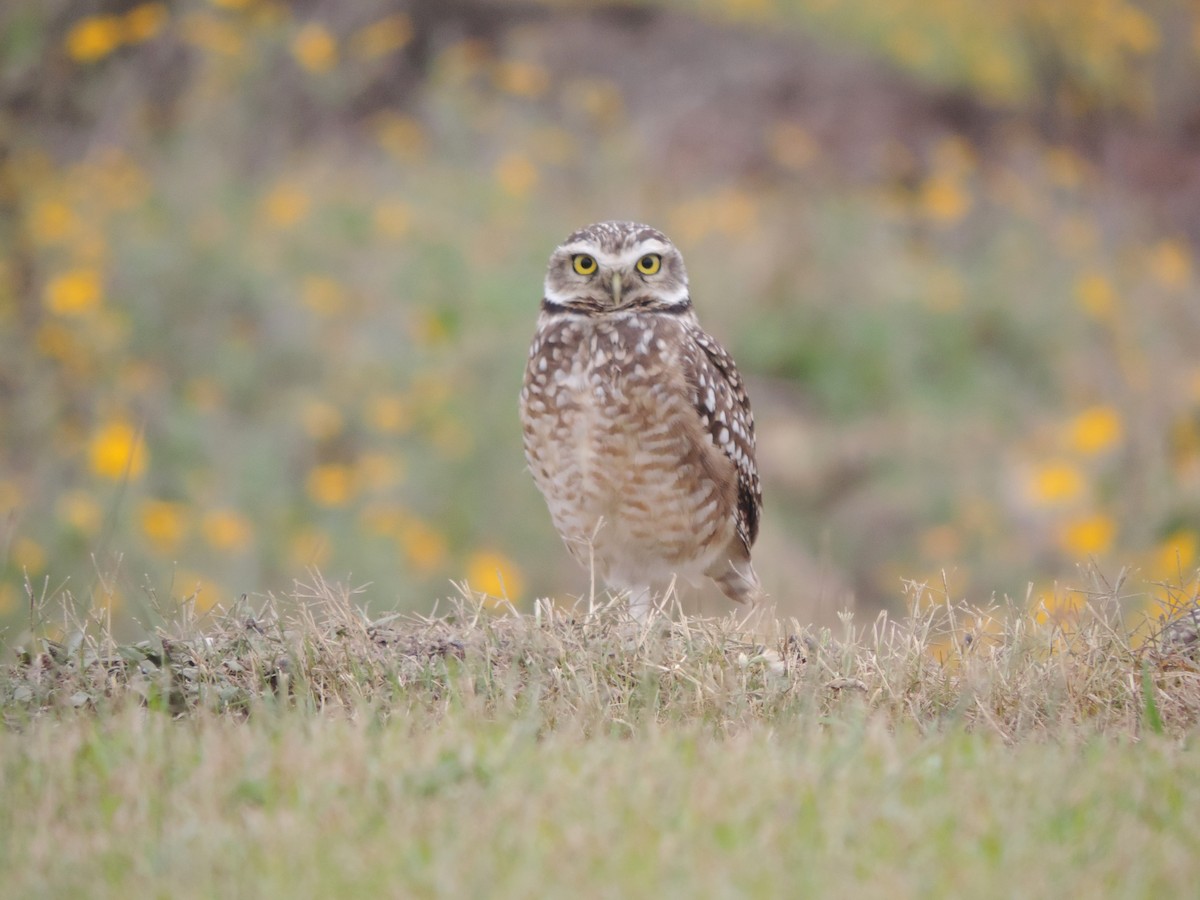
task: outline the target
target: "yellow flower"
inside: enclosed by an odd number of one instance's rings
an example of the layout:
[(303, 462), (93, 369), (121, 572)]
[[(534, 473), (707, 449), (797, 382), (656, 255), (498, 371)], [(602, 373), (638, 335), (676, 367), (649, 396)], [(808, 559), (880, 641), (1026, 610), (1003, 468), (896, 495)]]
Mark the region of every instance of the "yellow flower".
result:
[(1032, 473), (1031, 484), (1031, 493), (1034, 501), (1045, 506), (1069, 502), (1077, 498), (1082, 494), (1085, 484), (1084, 476), (1079, 469), (1071, 463), (1062, 461), (1055, 461), (1040, 466)]
[(21, 596), (16, 587), (9, 583), (0, 583), (0, 617), (9, 614), (16, 610), (21, 600)]
[(352, 52), (361, 59), (370, 60), (392, 53), (404, 47), (411, 40), (413, 31), (410, 17), (402, 13), (389, 16), (358, 30), (351, 40)]
[(290, 548), (290, 557), (293, 565), (304, 567), (320, 567), (328, 560), (331, 548), (331, 540), (329, 535), (320, 529), (314, 527), (302, 530), (292, 538)]
[(386, 112), (374, 117), (372, 125), (376, 140), (382, 149), (398, 160), (409, 161), (419, 158), (425, 153), (428, 143), (423, 127), (414, 118)]
[(472, 431), (456, 418), (451, 416), (443, 416), (434, 423), (431, 429), (429, 437), (431, 444), (449, 458), (459, 459), (465, 457), (471, 450), (474, 442)]
[(363, 454), (359, 460), (358, 465), (359, 480), (363, 486), (369, 490), (382, 491), (394, 486), (403, 480), (405, 473), (404, 464), (397, 456), (376, 452)]
[(782, 122), (776, 124), (769, 129), (767, 136), (767, 146), (772, 159), (779, 165), (788, 169), (799, 170), (808, 166), (818, 157), (819, 147), (806, 128), (798, 124), (790, 122)]
[(933, 167), (947, 176), (965, 176), (977, 168), (978, 160), (976, 151), (967, 139), (958, 136), (942, 137), (935, 146), (933, 152)]
[(93, 436), (89, 445), (89, 464), (93, 473), (102, 477), (117, 480), (127, 477), (134, 479), (140, 476), (146, 468), (148, 457), (139, 432), (125, 420), (117, 419), (104, 424)]
[(1056, 232), (1056, 236), (1058, 243), (1066, 253), (1076, 257), (1081, 256), (1094, 250), (1098, 242), (1098, 234), (1095, 225), (1083, 216), (1077, 215), (1068, 215), (1062, 221)]
[(450, 337), (451, 331), (447, 322), (445, 315), (431, 310), (422, 310), (415, 313), (409, 328), (410, 333), (415, 343), (422, 346), (433, 346), (443, 342)]
[(962, 537), (958, 529), (950, 525), (938, 525), (927, 529), (919, 535), (919, 544), (922, 556), (929, 560), (938, 561), (953, 560), (961, 554), (963, 547)]
[(43, 572), (46, 562), (46, 553), (40, 544), (24, 535), (12, 541), (9, 551), (9, 556), (11, 561), (20, 572), (31, 574)]
[(436, 569), (446, 558), (447, 550), (445, 538), (430, 526), (416, 519), (410, 519), (401, 527), (400, 544), (409, 562), (418, 573), (427, 575)]
[(373, 221), (375, 228), (381, 236), (394, 239), (406, 236), (410, 230), (412, 218), (411, 212), (406, 204), (396, 201), (382, 203), (374, 209)]
[(309, 275), (304, 277), (301, 288), (302, 303), (313, 312), (319, 315), (330, 316), (342, 311), (347, 306), (347, 291), (340, 283), (330, 277), (318, 275)]
[(445, 373), (432, 371), (426, 371), (414, 375), (410, 381), (411, 387), (410, 396), (414, 403), (419, 403), (421, 409), (428, 411), (436, 410), (446, 405), (453, 394), (454, 389), (449, 377)]
[(543, 125), (529, 131), (529, 144), (531, 151), (539, 161), (553, 165), (564, 166), (580, 157), (579, 144), (574, 134), (566, 128), (555, 125)]
[(44, 245), (60, 242), (74, 232), (78, 226), (78, 220), (73, 210), (66, 203), (56, 200), (47, 200), (37, 203), (33, 208), (29, 223), (30, 234), (35, 243)]
[(1117, 298), (1116, 292), (1110, 280), (1104, 274), (1092, 272), (1082, 275), (1077, 280), (1075, 286), (1075, 296), (1078, 303), (1084, 311), (1095, 318), (1102, 319), (1109, 317), (1115, 310)]
[(1021, 99), (1023, 91), (1023, 72), (1006, 53), (987, 47), (980, 47), (969, 60), (968, 64), (972, 76), (989, 98), (1002, 102), (1015, 103)]
[(1200, 535), (1191, 530), (1181, 530), (1173, 533), (1159, 545), (1155, 552), (1156, 573), (1169, 577), (1182, 571), (1186, 572), (1193, 566), (1197, 558), (1197, 552), (1200, 548)]
[(151, 39), (161, 31), (168, 18), (168, 12), (165, 4), (160, 2), (148, 2), (134, 7), (125, 14), (123, 23), (125, 40), (130, 43), (138, 43)]
[(320, 506), (329, 507), (344, 507), (351, 499), (356, 489), (355, 473), (350, 467), (342, 464), (329, 463), (315, 466), (309, 473), (306, 482), (306, 488), (310, 498)]
[(1160, 36), (1155, 21), (1144, 11), (1131, 4), (1123, 3), (1116, 7), (1113, 13), (1111, 25), (1114, 34), (1124, 45), (1129, 50), (1137, 54), (1146, 54), (1158, 47)]
[(1156, 245), (1150, 253), (1149, 266), (1152, 276), (1165, 287), (1172, 289), (1184, 288), (1192, 279), (1192, 263), (1191, 256), (1185, 244), (1179, 240), (1164, 240)]
[(1039, 624), (1053, 623), (1062, 626), (1068, 624), (1078, 617), (1085, 605), (1083, 597), (1079, 592), (1066, 590), (1055, 585), (1046, 590), (1034, 592), (1036, 611), (1034, 617)]
[(201, 529), (206, 541), (215, 549), (222, 551), (233, 551), (246, 548), (253, 540), (253, 529), (249, 521), (237, 511), (230, 509), (218, 509), (207, 512), (202, 518)]
[(516, 60), (501, 60), (496, 63), (493, 69), (493, 82), (499, 90), (521, 97), (538, 97), (547, 90), (550, 82), (549, 75), (543, 67), (533, 63)]
[(216, 378), (201, 376), (192, 379), (186, 386), (185, 393), (188, 402), (195, 410), (205, 413), (212, 413), (221, 407), (224, 401), (224, 393)]
[(80, 490), (75, 490), (67, 493), (60, 497), (57, 505), (59, 518), (77, 531), (86, 534), (94, 534), (100, 526), (102, 515), (100, 506), (90, 494)]
[(1119, 413), (1114, 407), (1101, 405), (1086, 409), (1071, 420), (1068, 427), (1069, 440), (1073, 450), (1084, 455), (1092, 455), (1106, 451), (1123, 438), (1123, 423)]
[(1188, 414), (1178, 417), (1171, 425), (1169, 435), (1169, 446), (1172, 463), (1177, 475), (1186, 480), (1200, 472), (1200, 420), (1194, 415)]
[[(152, 185), (150, 177), (135, 161), (119, 151), (109, 151), (104, 154), (98, 162), (87, 171), (89, 189), (94, 186), (97, 196), (113, 209), (130, 209), (142, 202), (151, 194)], [(97, 229), (93, 238), (103, 244), (105, 235)]]
[(1087, 169), (1087, 163), (1079, 154), (1069, 147), (1056, 147), (1046, 151), (1045, 162), (1050, 179), (1059, 186), (1069, 189), (1078, 188), (1083, 182)]
[(108, 245), (106, 236), (100, 229), (93, 227), (83, 227), (74, 239), (71, 246), (74, 258), (79, 266), (99, 266), (105, 262), (108, 254)]
[(751, 232), (756, 228), (758, 219), (758, 209), (754, 196), (746, 191), (734, 188), (730, 188), (719, 192), (710, 198), (712, 216), (715, 230), (731, 238), (743, 236)]
[(102, 301), (102, 290), (101, 277), (95, 269), (81, 268), (69, 271), (52, 278), (45, 287), (43, 299), (47, 309), (54, 314), (64, 316), (81, 316), (96, 310)]
[(245, 45), (241, 34), (237, 28), (225, 21), (208, 14), (200, 12), (188, 14), (182, 21), (180, 33), (184, 40), (204, 50), (227, 57), (237, 57), (241, 55)]
[(516, 565), (504, 555), (495, 551), (486, 550), (473, 553), (468, 561), (467, 580), (472, 589), (486, 594), (490, 597), (512, 600), (519, 598), (524, 588), (522, 575)]
[(124, 25), (122, 19), (116, 16), (102, 15), (84, 18), (74, 24), (66, 34), (65, 45), (68, 55), (77, 62), (88, 63), (97, 61), (110, 54), (120, 46), (124, 33)]
[(726, 0), (726, 8), (728, 12), (735, 16), (748, 18), (761, 17), (771, 12), (774, 5), (774, 0)]
[(140, 519), (142, 531), (157, 552), (169, 553), (178, 548), (186, 534), (188, 525), (183, 504), (160, 500), (146, 500), (140, 506)]
[(968, 212), (972, 202), (972, 197), (957, 177), (941, 174), (932, 176), (923, 183), (918, 198), (919, 207), (923, 215), (936, 222), (950, 224), (957, 222)]
[(384, 503), (373, 503), (364, 507), (359, 516), (359, 521), (362, 528), (372, 534), (382, 536), (398, 536), (409, 519), (407, 513), (400, 507), (394, 504)]
[(308, 71), (319, 74), (327, 72), (336, 65), (338, 53), (336, 39), (326, 27), (316, 22), (310, 22), (302, 27), (293, 40), (291, 48), (293, 56)]
[(174, 577), (172, 594), (182, 601), (192, 603), (197, 612), (207, 612), (220, 602), (226, 595), (225, 589), (211, 580), (194, 573), (179, 570)]
[(77, 338), (72, 329), (57, 321), (49, 321), (40, 326), (34, 336), (34, 346), (42, 356), (55, 360), (67, 366), (76, 366), (87, 357), (87, 350)]
[(927, 35), (915, 27), (902, 27), (893, 31), (887, 43), (890, 51), (901, 64), (911, 68), (922, 68), (930, 64), (936, 55), (936, 48)]
[(505, 156), (497, 164), (495, 168), (495, 177), (502, 190), (511, 196), (519, 198), (526, 196), (531, 192), (538, 182), (538, 171), (534, 164), (524, 155), (513, 153)]
[(611, 80), (585, 78), (569, 81), (564, 86), (564, 96), (567, 107), (571, 109), (578, 109), (588, 115), (594, 125), (602, 128), (611, 126), (622, 116), (624, 109), (623, 97), (619, 87)]
[(754, 197), (743, 190), (728, 188), (706, 196), (697, 197), (683, 202), (671, 212), (672, 232), (687, 236), (684, 240), (696, 242), (712, 234), (723, 234), (731, 238), (741, 237), (755, 229), (758, 221), (758, 211)]
[(309, 436), (316, 440), (327, 440), (341, 433), (344, 427), (344, 418), (340, 410), (332, 404), (322, 400), (312, 399), (307, 401), (301, 411), (301, 421), (305, 430)]
[(924, 303), (927, 308), (940, 312), (950, 312), (961, 308), (968, 289), (962, 277), (951, 268), (938, 266), (931, 271), (923, 294)]
[(989, 197), (994, 204), (1004, 207), (1022, 216), (1030, 217), (1041, 213), (1043, 205), (1040, 198), (1031, 185), (1028, 178), (1010, 169), (989, 172), (986, 182)]
[(23, 492), (13, 480), (0, 479), (0, 517), (6, 518), (10, 515), (23, 503)]
[(385, 433), (396, 433), (404, 431), (411, 427), (413, 417), (410, 405), (401, 394), (386, 394), (372, 396), (367, 400), (366, 411), (367, 422), (376, 430)]
[(309, 214), (311, 203), (309, 196), (299, 187), (286, 183), (275, 186), (262, 200), (262, 210), (268, 222), (280, 228), (289, 228), (298, 224)]
[(1116, 526), (1111, 517), (1103, 514), (1091, 514), (1067, 521), (1060, 529), (1058, 536), (1059, 544), (1064, 551), (1076, 556), (1085, 556), (1105, 553), (1111, 548), (1116, 534)]
[(102, 583), (93, 589), (91, 598), (93, 610), (100, 612), (106, 612), (110, 614), (118, 611), (124, 604), (123, 596), (119, 590), (110, 583)]

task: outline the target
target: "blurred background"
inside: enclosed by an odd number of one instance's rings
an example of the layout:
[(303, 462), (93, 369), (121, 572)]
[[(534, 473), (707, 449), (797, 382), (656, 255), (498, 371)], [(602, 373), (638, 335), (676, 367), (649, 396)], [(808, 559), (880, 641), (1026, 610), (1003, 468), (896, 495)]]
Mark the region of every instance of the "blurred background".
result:
[[(460, 584), (528, 610), (537, 596), (568, 602), (589, 587), (561, 546), (522, 460), (515, 404), (549, 251), (572, 229), (603, 218), (637, 218), (666, 230), (685, 253), (701, 320), (737, 357), (755, 400), (766, 506), (757, 567), (784, 613), (827, 623), (842, 608), (899, 610), (927, 600), (1010, 598), (1050, 616), (1069, 614), (1096, 567), (1111, 578), (1127, 566), (1131, 601), (1148, 609), (1193, 588), (1200, 534), (1200, 6), (1175, 0), (671, 0), (619, 3), (482, 0), (177, 0), (38, 0), (0, 8), (0, 621), (10, 635), (39, 624), (29, 611), (63, 597), (119, 621), (150, 620), (181, 601), (204, 611), (242, 595), (288, 594), (312, 572), (361, 590), (360, 603), (428, 612)], [(705, 594), (689, 602), (715, 613), (725, 602)]]

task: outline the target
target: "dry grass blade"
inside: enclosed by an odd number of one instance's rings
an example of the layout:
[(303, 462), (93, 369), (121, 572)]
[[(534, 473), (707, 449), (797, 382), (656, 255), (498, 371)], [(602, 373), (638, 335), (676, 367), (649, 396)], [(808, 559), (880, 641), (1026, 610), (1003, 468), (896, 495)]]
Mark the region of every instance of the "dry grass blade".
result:
[(994, 732), (1010, 742), (1068, 727), (1137, 736), (1145, 708), (1141, 672), (1145, 663), (1164, 728), (1177, 733), (1195, 724), (1200, 709), (1200, 680), (1183, 631), (1197, 619), (1194, 607), (1184, 609), (1138, 650), (1115, 614), (1115, 592), (1095, 596), (1072, 629), (1038, 621), (1015, 608), (976, 609), (945, 604), (898, 621), (882, 615), (862, 629), (847, 616), (839, 633), (808, 630), (795, 621), (774, 623), (771, 640), (744, 632), (734, 617), (656, 619), (650, 626), (629, 619), (622, 603), (594, 604), (575, 614), (540, 605), (535, 615), (492, 615), (466, 595), (437, 618), (395, 613), (371, 620), (355, 603), (352, 592), (316, 574), (289, 599), (268, 598), (255, 606), (244, 600), (219, 618), (202, 624), (187, 615), (140, 642), (118, 644), (103, 618), (71, 618), (67, 640), (33, 639), (3, 671), (2, 703), (10, 723), (67, 709), (143, 704), (182, 715), (204, 710), (233, 715), (280, 704), (327, 710), (420, 711), (436, 719), (452, 706), (492, 718), (534, 708), (545, 723), (581, 722), (586, 728), (696, 719), (727, 730), (760, 720), (826, 715), (847, 708), (926, 731), (953, 722)]

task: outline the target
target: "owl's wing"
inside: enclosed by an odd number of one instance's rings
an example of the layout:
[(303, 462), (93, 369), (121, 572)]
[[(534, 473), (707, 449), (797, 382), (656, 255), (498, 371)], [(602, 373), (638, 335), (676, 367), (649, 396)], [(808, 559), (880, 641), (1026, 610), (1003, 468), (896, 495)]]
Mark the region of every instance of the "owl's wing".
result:
[(703, 425), (715, 444), (734, 464), (738, 475), (737, 498), (738, 533), (748, 552), (757, 537), (762, 503), (761, 487), (755, 457), (755, 432), (750, 402), (740, 375), (732, 358), (717, 341), (698, 327), (694, 327), (692, 337), (700, 352), (689, 354), (687, 378), (693, 392), (693, 402)]

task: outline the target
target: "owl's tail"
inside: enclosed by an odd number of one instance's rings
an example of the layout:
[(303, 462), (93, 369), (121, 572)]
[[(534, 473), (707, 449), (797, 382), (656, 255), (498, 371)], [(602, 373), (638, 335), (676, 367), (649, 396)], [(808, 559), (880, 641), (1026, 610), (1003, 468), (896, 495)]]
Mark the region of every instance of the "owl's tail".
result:
[(749, 560), (738, 562), (730, 560), (721, 567), (709, 570), (706, 574), (714, 580), (728, 598), (738, 603), (755, 604), (764, 596), (760, 581), (752, 565)]

